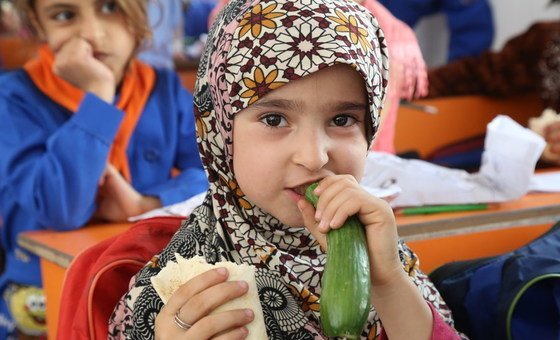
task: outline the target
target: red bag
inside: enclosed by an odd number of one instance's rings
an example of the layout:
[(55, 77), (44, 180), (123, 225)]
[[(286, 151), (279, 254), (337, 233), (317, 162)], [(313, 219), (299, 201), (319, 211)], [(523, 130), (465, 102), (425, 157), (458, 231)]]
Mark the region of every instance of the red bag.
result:
[(58, 325), (57, 339), (107, 339), (108, 327), (108, 321), (118, 300), (128, 291), (129, 281), (152, 257), (160, 252), (166, 246), (185, 218), (172, 216), (174, 217), (157, 217), (144, 220), (138, 222), (125, 232), (87, 249), (75, 258), (66, 272), (62, 294)]

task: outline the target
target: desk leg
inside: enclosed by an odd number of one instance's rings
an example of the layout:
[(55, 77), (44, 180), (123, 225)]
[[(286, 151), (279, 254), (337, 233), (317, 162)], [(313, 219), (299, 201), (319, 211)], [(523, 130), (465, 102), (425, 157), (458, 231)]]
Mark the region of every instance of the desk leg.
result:
[(58, 318), (60, 307), (60, 302), (65, 272), (65, 268), (58, 265), (43, 258), (41, 258), (41, 272), (46, 300), (46, 310), (47, 330), (48, 340), (55, 340), (57, 332)]

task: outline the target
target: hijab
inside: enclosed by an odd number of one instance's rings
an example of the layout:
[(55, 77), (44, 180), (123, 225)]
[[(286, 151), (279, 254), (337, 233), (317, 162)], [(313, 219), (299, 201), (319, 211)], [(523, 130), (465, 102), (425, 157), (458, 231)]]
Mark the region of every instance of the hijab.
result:
[[(256, 267), (256, 279), (269, 339), (324, 339), (319, 324), (319, 299), (321, 291), (320, 281), (326, 258), (318, 243), (306, 228), (283, 225), (280, 221), (251, 203), (238, 186), (233, 171), (233, 121), (235, 114), (277, 88), (324, 68), (337, 64), (349, 64), (364, 78), (367, 89), (371, 122), (368, 137), (370, 144), (378, 127), (379, 113), (385, 94), (388, 63), (384, 37), (375, 19), (367, 10), (350, 0), (232, 0), (220, 13), (210, 32), (205, 51), (200, 62), (195, 89), (195, 109), (200, 154), (209, 179), (210, 186), (203, 204), (194, 210), (158, 258), (140, 272), (134, 281), (132, 290), (119, 304), (111, 322), (110, 333), (124, 332), (128, 337), (153, 338), (153, 320), (163, 305), (149, 280), (169, 261), (175, 260), (175, 252), (187, 258), (202, 254), (209, 263), (226, 260), (238, 263), (248, 263)], [(379, 334), (380, 320), (372, 308), (363, 336), (373, 338)], [(432, 286), (426, 285), (426, 290), (435, 302), (436, 309), (445, 305)], [(402, 256), (410, 268), (415, 268), (415, 256), (403, 251)]]

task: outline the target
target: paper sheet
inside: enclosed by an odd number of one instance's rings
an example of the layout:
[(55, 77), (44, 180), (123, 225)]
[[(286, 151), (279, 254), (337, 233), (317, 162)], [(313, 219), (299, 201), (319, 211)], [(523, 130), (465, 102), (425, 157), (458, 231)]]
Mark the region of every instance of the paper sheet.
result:
[(402, 193), (390, 202), (393, 207), (445, 204), (483, 203), (507, 201), (521, 197), (528, 192), (535, 165), (541, 154), (546, 144), (542, 137), (518, 124), (507, 116), (498, 116), (488, 125), (481, 168), (478, 173), (472, 174), (462, 170), (450, 169), (419, 160), (407, 160), (388, 154), (372, 152), (368, 157), (365, 176), (362, 182), (366, 186), (377, 187), (389, 180), (402, 188)]
[(539, 192), (560, 192), (560, 170), (555, 172), (548, 172), (544, 173), (536, 174), (531, 178), (530, 187), (530, 191)]

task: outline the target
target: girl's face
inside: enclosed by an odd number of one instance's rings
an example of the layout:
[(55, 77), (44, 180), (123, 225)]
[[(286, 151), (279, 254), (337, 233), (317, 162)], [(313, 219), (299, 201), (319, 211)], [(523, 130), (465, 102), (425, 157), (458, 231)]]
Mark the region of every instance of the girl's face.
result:
[(59, 49), (72, 38), (82, 38), (91, 45), (94, 57), (111, 69), (115, 76), (117, 83), (121, 80), (130, 59), (136, 47), (134, 35), (130, 27), (126, 25), (125, 19), (116, 1), (106, 0), (35, 0), (35, 25), (40, 35), (45, 39), (52, 51), (56, 54)]
[(235, 176), (241, 189), (250, 201), (277, 218), (283, 223), (290, 226), (303, 226), (303, 220), (296, 203), (302, 197), (305, 187), (312, 182), (334, 174), (351, 174), (358, 180), (362, 178), (368, 147), (365, 124), (368, 107), (367, 96), (363, 78), (348, 65), (337, 65), (322, 70), (274, 90), (260, 100), (236, 114), (234, 119), (233, 140), (233, 159)]

